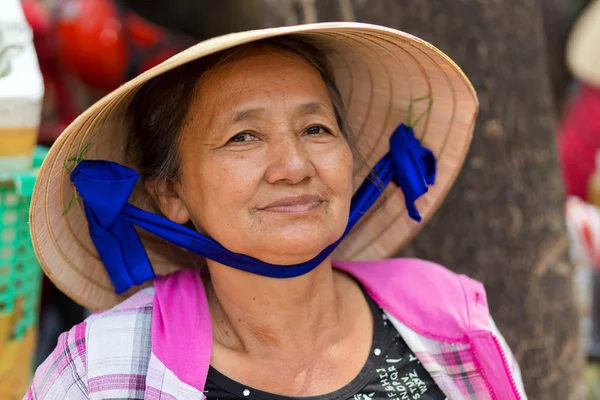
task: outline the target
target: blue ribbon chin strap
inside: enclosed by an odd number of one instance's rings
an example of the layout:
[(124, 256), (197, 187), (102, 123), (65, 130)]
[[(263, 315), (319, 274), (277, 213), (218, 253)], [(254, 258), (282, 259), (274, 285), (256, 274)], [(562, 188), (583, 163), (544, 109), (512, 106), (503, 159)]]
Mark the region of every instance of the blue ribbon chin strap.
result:
[(376, 164), (371, 173), (353, 196), (348, 224), (342, 237), (326, 248), (313, 259), (299, 264), (285, 266), (270, 264), (246, 255), (232, 252), (214, 240), (165, 218), (138, 208), (127, 202), (135, 187), (139, 176), (136, 171), (116, 163), (99, 160), (82, 160), (71, 174), (71, 179), (84, 203), (91, 238), (118, 294), (155, 277), (152, 267), (135, 227), (139, 227), (181, 247), (228, 266), (267, 277), (288, 278), (302, 275), (312, 270), (327, 258), (378, 198), (391, 180), (403, 191), (407, 209), (411, 218), (417, 221), (422, 220), (414, 202), (427, 191), (434, 182), (436, 171), (436, 161), (432, 152), (422, 146), (411, 128), (401, 124), (392, 135), (390, 141), (390, 151)]

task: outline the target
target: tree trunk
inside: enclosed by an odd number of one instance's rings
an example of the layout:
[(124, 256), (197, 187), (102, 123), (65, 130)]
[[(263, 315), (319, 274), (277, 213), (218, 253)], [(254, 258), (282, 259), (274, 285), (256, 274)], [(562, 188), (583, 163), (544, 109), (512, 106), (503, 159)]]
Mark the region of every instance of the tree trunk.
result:
[[(403, 0), (299, 0), (300, 7), (283, 7), (281, 0), (266, 0), (268, 24), (277, 25), (295, 19), (304, 22), (351, 19), (384, 25), (412, 33), (434, 44), (455, 60), (472, 80), (481, 101), (481, 109), (470, 154), (454, 187), (439, 212), (401, 255), (416, 256), (435, 261), (482, 281), (487, 289), (492, 314), (519, 361), (529, 399), (582, 399), (582, 376), (583, 356), (579, 340), (579, 318), (573, 290), (573, 268), (567, 258), (568, 241), (563, 216), (563, 192), (555, 146), (556, 118), (547, 60), (541, 5), (535, 0)], [(297, 12), (291, 18), (286, 12)]]
[(237, 31), (241, 31), (260, 28), (263, 24), (263, 5), (262, 0), (117, 0), (135, 11), (145, 18), (170, 30), (191, 36), (200, 40)]

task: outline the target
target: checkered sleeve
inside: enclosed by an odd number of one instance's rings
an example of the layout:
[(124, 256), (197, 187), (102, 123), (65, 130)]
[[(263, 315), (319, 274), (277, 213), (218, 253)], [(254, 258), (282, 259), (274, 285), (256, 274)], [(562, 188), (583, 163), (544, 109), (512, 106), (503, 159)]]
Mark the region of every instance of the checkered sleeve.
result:
[(40, 365), (35, 374), (31, 386), (22, 400), (79, 400), (88, 399), (87, 378), (86, 347), (85, 337), (86, 323), (84, 322), (74, 327), (69, 331), (60, 335), (56, 348), (46, 360)]

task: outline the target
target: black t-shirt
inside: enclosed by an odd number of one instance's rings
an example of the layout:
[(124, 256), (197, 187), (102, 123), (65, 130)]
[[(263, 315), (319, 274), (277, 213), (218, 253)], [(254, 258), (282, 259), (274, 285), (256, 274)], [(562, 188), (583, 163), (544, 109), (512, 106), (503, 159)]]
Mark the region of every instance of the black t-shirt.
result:
[(204, 392), (208, 400), (250, 399), (257, 400), (285, 399), (290, 400), (387, 400), (445, 400), (446, 396), (441, 391), (393, 326), (387, 319), (384, 313), (372, 299), (365, 293), (374, 317), (374, 334), (372, 347), (369, 358), (360, 372), (352, 381), (342, 388), (334, 392), (324, 395), (308, 397), (288, 397), (265, 392), (249, 387), (231, 379), (210, 366)]

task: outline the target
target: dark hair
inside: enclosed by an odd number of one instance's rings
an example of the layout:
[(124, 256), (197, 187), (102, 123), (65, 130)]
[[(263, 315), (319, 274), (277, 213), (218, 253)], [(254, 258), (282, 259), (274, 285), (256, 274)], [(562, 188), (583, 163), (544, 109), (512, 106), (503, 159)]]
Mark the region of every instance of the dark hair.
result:
[(290, 37), (278, 37), (243, 45), (191, 62), (167, 72), (151, 80), (139, 89), (129, 106), (128, 113), (131, 123), (128, 133), (125, 150), (133, 160), (140, 174), (142, 183), (150, 181), (178, 180), (180, 163), (178, 148), (179, 133), (184, 124), (197, 82), (205, 73), (241, 51), (258, 46), (272, 47), (287, 50), (305, 59), (319, 72), (329, 92), (339, 128), (346, 138), (356, 156), (356, 152), (341, 96), (329, 72), (324, 54), (313, 46), (301, 40)]

